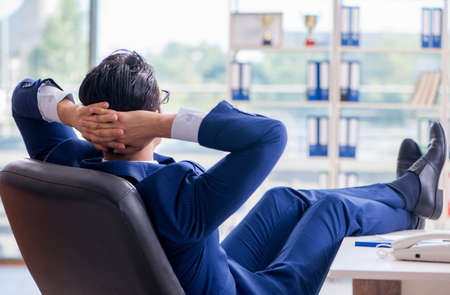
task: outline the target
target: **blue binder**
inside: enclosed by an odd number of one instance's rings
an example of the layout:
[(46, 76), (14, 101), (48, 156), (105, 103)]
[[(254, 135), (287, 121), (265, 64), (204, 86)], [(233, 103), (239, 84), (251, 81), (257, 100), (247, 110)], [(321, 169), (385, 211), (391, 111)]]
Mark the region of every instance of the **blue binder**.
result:
[(431, 29), (431, 39), (432, 47), (437, 48), (441, 48), (442, 32), (442, 8), (433, 8), (431, 14), (431, 24), (432, 22)]
[(360, 63), (358, 62), (351, 62), (350, 65), (350, 79), (349, 84), (350, 84), (348, 96), (348, 100), (354, 102), (359, 101), (359, 97), (360, 79)]
[(319, 62), (311, 61), (309, 61), (307, 65), (307, 99), (311, 101), (319, 100), (320, 96), (319, 91)]
[(249, 92), (251, 77), (251, 68), (249, 63), (231, 62), (231, 88), (232, 100), (249, 100)]
[(351, 19), (350, 12), (351, 8), (347, 6), (342, 6), (341, 9), (341, 45), (343, 46), (347, 46), (351, 44), (351, 36), (350, 17)]
[(350, 31), (351, 41), (349, 45), (354, 46), (359, 46), (360, 40), (359, 16), (360, 11), (359, 7), (351, 7), (350, 12)]
[(319, 100), (326, 101), (328, 100), (329, 94), (329, 63), (328, 61), (324, 61), (319, 63), (319, 84), (318, 82), (319, 88)]
[(358, 118), (354, 117), (341, 117), (340, 121), (339, 132), (339, 157), (348, 158), (356, 158), (356, 149), (358, 138), (357, 140), (358, 126)]
[(350, 63), (347, 61), (341, 61), (340, 74), (340, 97), (341, 101), (349, 101), (350, 78)]
[(309, 155), (313, 157), (316, 156), (328, 156), (328, 117), (324, 116), (308, 116), (307, 121), (307, 128), (309, 136)]
[(423, 8), (422, 11), (422, 31), (421, 35), (422, 47), (425, 48), (432, 47), (431, 32), (431, 28), (432, 22), (431, 20), (432, 16), (432, 12), (431, 8)]

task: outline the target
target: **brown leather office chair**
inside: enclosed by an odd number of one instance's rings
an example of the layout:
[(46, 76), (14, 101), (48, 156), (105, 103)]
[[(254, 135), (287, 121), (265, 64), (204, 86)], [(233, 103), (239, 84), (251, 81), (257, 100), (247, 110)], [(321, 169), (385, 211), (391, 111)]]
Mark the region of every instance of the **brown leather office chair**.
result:
[(92, 170), (63, 166), (26, 159), (9, 164), (0, 173), (0, 192), (9, 221), (25, 262), (40, 290), (45, 295), (55, 295), (150, 294), (185, 294), (175, 275), (159, 242), (140, 197), (134, 186), (125, 180), (114, 175)]

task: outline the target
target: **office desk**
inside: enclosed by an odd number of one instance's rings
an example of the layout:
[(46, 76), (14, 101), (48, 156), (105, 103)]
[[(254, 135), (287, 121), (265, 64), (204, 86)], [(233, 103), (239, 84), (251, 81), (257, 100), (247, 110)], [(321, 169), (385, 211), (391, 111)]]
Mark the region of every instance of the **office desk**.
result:
[(344, 239), (327, 276), (331, 278), (348, 279), (353, 279), (353, 295), (416, 295), (437, 295), (450, 294), (450, 263), (434, 263), (422, 262), (400, 261), (395, 260), (392, 254), (383, 259), (377, 256), (377, 248), (365, 247), (355, 247), (353, 243), (357, 240), (374, 240), (376, 236), (367, 236), (363, 237), (349, 237)]

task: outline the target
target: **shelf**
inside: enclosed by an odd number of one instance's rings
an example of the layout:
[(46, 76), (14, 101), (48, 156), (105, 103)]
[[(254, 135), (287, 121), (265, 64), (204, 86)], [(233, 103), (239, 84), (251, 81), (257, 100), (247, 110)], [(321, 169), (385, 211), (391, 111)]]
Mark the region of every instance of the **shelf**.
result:
[(328, 46), (322, 46), (300, 47), (271, 47), (256, 46), (252, 47), (246, 47), (234, 48), (230, 48), (231, 51), (253, 51), (274, 52), (286, 52), (311, 53), (325, 53), (330, 52), (330, 47)]
[[(441, 108), (436, 105), (429, 106), (421, 105), (413, 105), (405, 103), (381, 103), (359, 102), (340, 102), (339, 106), (344, 109), (346, 108), (351, 109), (369, 109), (392, 110), (424, 110), (437, 111)], [(304, 108), (329, 108), (329, 101), (261, 101), (233, 101), (232, 99), (231, 103), (237, 107), (281, 107)]]
[[(441, 55), (443, 52), (442, 48), (427, 48), (407, 49), (403, 49), (375, 48), (366, 48), (346, 46), (340, 46), (341, 52), (359, 53), (380, 54), (405, 54), (420, 55), (422, 54)], [(273, 47), (253, 46), (255, 47), (250, 47), (230, 48), (231, 51), (251, 51), (274, 52), (287, 52), (310, 53), (325, 53), (330, 52), (330, 47), (328, 46), (295, 47)]]
[(354, 53), (358, 53), (381, 54), (407, 54), (418, 55), (425, 54), (440, 55), (444, 52), (441, 48), (429, 48), (407, 49), (396, 49), (374, 48), (366, 48), (345, 46), (341, 46), (340, 48), (342, 53), (347, 53), (345, 52)]
[(375, 109), (398, 110), (429, 110), (438, 111), (441, 107), (437, 105), (414, 105), (406, 103), (380, 103), (358, 102), (340, 102), (340, 106), (343, 108), (351, 108), (358, 109), (362, 108), (367, 109)]
[(241, 101), (231, 100), (230, 103), (237, 107), (285, 107), (306, 108), (328, 108), (329, 104), (329, 101)]

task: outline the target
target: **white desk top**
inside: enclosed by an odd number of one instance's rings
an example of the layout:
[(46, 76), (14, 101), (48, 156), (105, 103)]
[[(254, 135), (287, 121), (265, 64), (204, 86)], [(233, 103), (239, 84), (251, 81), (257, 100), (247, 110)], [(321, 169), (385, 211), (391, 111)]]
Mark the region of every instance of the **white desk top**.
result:
[[(397, 261), (391, 254), (384, 259), (377, 256), (377, 248), (369, 247), (354, 247), (355, 240), (377, 240), (376, 236), (366, 236), (362, 237), (349, 237), (344, 239), (327, 276), (332, 278), (365, 279), (392, 280), (450, 280), (450, 263), (433, 263), (425, 262)], [(400, 234), (405, 232), (392, 233), (395, 234)]]

